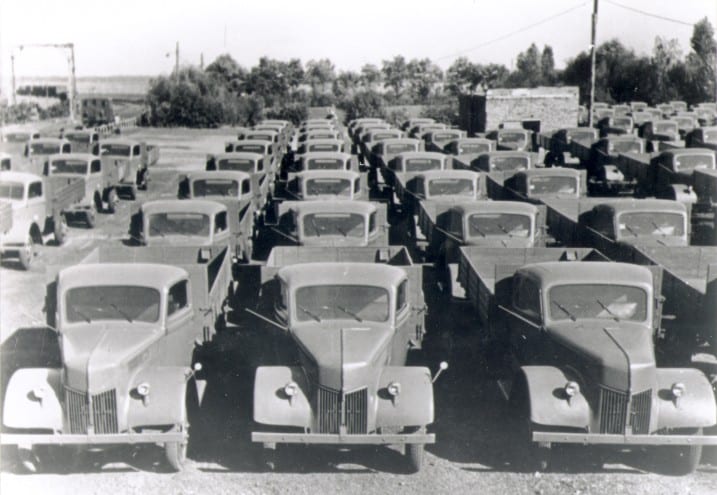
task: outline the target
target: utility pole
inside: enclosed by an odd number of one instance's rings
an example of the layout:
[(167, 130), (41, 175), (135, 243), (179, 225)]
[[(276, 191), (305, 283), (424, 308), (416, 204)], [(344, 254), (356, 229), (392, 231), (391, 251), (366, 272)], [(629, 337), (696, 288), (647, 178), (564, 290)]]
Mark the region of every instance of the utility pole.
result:
[(204, 52), (200, 53), (200, 70), (203, 70), (204, 66), (204, 60), (203, 53)]
[(179, 77), (179, 44), (177, 40), (176, 44), (175, 53), (175, 77), (178, 81)]
[(11, 78), (12, 100), (12, 105), (16, 105), (17, 101), (16, 100), (16, 90), (15, 67), (15, 60), (14, 49), (11, 49)]
[(598, 0), (594, 0), (593, 3), (592, 24), (591, 31), (591, 54), (590, 77), (590, 97), (588, 113), (589, 119), (589, 126), (593, 127), (593, 110), (595, 95), (595, 76), (596, 54), (596, 36), (598, 13)]
[(72, 122), (75, 122), (76, 115), (77, 109), (77, 95), (76, 78), (75, 63), (74, 44), (69, 42), (68, 46), (70, 50), (70, 56), (69, 61), (70, 65), (69, 98), (69, 102), (70, 118)]

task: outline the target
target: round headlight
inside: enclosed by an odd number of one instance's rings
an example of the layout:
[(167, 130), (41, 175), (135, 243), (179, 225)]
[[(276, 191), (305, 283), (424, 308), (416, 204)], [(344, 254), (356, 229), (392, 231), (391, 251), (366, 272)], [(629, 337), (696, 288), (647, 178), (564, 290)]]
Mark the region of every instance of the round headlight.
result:
[(579, 394), (580, 392), (580, 387), (578, 383), (574, 381), (570, 381), (568, 382), (567, 382), (564, 388), (565, 394), (569, 397), (573, 397)]
[(137, 394), (143, 397), (145, 397), (149, 395), (150, 391), (150, 387), (149, 383), (145, 382), (143, 382), (136, 387)]
[(292, 397), (296, 395), (298, 391), (298, 385), (294, 382), (290, 382), (285, 385), (284, 390), (285, 395), (289, 397)]
[(394, 382), (390, 382), (387, 387), (387, 391), (391, 396), (395, 397), (399, 395), (400, 393), (401, 388), (400, 383)]
[(683, 396), (686, 388), (684, 384), (680, 382), (678, 382), (673, 384), (671, 388), (671, 392), (674, 398), (679, 398)]

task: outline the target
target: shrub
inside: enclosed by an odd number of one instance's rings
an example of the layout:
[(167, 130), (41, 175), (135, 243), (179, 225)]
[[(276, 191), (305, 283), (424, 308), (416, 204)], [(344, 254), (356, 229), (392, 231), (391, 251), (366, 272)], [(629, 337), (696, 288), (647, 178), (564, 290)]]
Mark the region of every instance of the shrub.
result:
[(348, 102), (343, 102), (341, 107), (346, 113), (345, 118), (347, 122), (360, 117), (376, 117), (385, 118), (386, 114), (385, 106), (383, 97), (375, 91), (368, 90), (356, 93)]

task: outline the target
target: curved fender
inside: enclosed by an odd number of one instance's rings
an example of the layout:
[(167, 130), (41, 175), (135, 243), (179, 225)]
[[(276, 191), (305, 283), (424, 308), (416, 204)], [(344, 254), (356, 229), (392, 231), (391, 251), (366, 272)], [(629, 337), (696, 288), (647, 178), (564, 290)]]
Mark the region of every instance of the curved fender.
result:
[[(709, 381), (701, 371), (695, 369), (657, 368), (657, 380), (658, 386), (657, 395), (658, 429), (667, 428), (689, 428), (708, 427), (714, 425), (717, 421), (717, 407), (715, 403), (715, 396)], [(674, 399), (671, 392), (672, 385), (679, 382), (685, 385), (684, 395), (678, 399)]]
[[(254, 389), (254, 421), (264, 424), (301, 427), (308, 428), (312, 426), (312, 411), (308, 397), (309, 391), (309, 386), (301, 367), (269, 366), (257, 367)], [(284, 393), (284, 387), (291, 382), (297, 383), (298, 387), (295, 395), (290, 398)]]
[(572, 379), (558, 368), (545, 366), (523, 366), (522, 370), (526, 380), (528, 390), (531, 412), (531, 421), (535, 424), (576, 428), (587, 428), (590, 423), (591, 412), (590, 407), (583, 395), (579, 394), (573, 397), (568, 401), (563, 391), (566, 383)]
[[(159, 425), (180, 424), (185, 422), (185, 393), (187, 385), (187, 377), (190, 372), (189, 368), (183, 367), (153, 367), (141, 371), (131, 383), (129, 395), (127, 402), (127, 427), (132, 428), (148, 425)], [(136, 393), (136, 386), (142, 383), (149, 383), (150, 391), (146, 401)]]
[[(383, 370), (378, 383), (376, 427), (417, 426), (422, 426), (430, 424), (434, 421), (434, 411), (433, 388), (430, 370), (425, 367), (397, 367), (387, 366)], [(399, 383), (401, 392), (395, 398), (388, 394), (387, 387), (391, 383)]]
[[(54, 431), (61, 431), (63, 426), (61, 370), (53, 368), (28, 368), (17, 370), (11, 377), (6, 390), (4, 403), (3, 418), (3, 423), (6, 427), (24, 429), (50, 429)], [(41, 393), (42, 397), (37, 397), (36, 393)]]
[(691, 187), (683, 184), (670, 184), (668, 188), (658, 197), (663, 197), (666, 199), (670, 199), (678, 201), (689, 207), (691, 205), (697, 203), (698, 199), (696, 193)]
[(2, 244), (10, 244), (25, 245), (28, 238), (28, 234), (32, 231), (33, 227), (39, 228), (36, 223), (31, 221), (23, 222), (17, 222), (13, 218), (13, 224), (9, 231), (1, 237), (2, 241)]

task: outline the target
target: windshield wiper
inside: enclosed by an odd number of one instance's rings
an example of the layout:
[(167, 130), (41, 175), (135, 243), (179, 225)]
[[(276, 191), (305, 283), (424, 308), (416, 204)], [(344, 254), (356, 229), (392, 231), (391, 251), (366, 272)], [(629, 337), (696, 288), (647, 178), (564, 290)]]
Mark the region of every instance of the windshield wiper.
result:
[(337, 305), (336, 308), (345, 313), (355, 318), (357, 322), (361, 322), (364, 320), (355, 313), (345, 308)]
[(165, 237), (165, 234), (160, 230), (155, 227), (151, 226), (150, 227), (150, 232), (153, 233), (158, 234), (162, 237)]
[(632, 234), (636, 237), (639, 237), (638, 233), (631, 227), (627, 224), (625, 224), (625, 230), (629, 231)]
[(311, 311), (307, 309), (302, 306), (298, 305), (297, 307), (303, 312), (318, 322), (322, 321), (320, 317)]
[(569, 316), (572, 321), (576, 321), (577, 319), (571, 312), (562, 305), (556, 301), (552, 300), (550, 301), (566, 314)]
[(470, 225), (475, 231), (483, 237), (486, 237), (486, 235), (478, 226), (475, 222), (471, 222)]
[(340, 226), (336, 226), (335, 229), (345, 237), (349, 236), (348, 235), (346, 231), (341, 227)]
[(113, 303), (109, 303), (109, 306), (113, 308), (130, 323), (134, 322), (133, 321), (133, 320), (124, 310), (120, 309), (117, 305)]
[(89, 316), (88, 316), (79, 310), (75, 308), (72, 308), (72, 312), (73, 311), (80, 316), (88, 323), (92, 323), (92, 322)]
[(512, 238), (513, 236), (513, 234), (504, 227), (501, 223), (499, 223), (495, 224), (499, 227), (499, 229)]
[(601, 300), (597, 299), (596, 300), (596, 301), (604, 311), (605, 311), (612, 316), (615, 321), (618, 322), (620, 321), (619, 317), (609, 309), (609, 307), (604, 304)]
[(321, 236), (320, 230), (318, 226), (315, 221), (314, 217), (313, 216), (310, 218), (310, 222), (318, 238), (319, 237)]
[(663, 236), (664, 237), (668, 236), (668, 235), (663, 229), (663, 227), (659, 226), (656, 222), (652, 221), (651, 222), (651, 223), (655, 229), (660, 232)]

